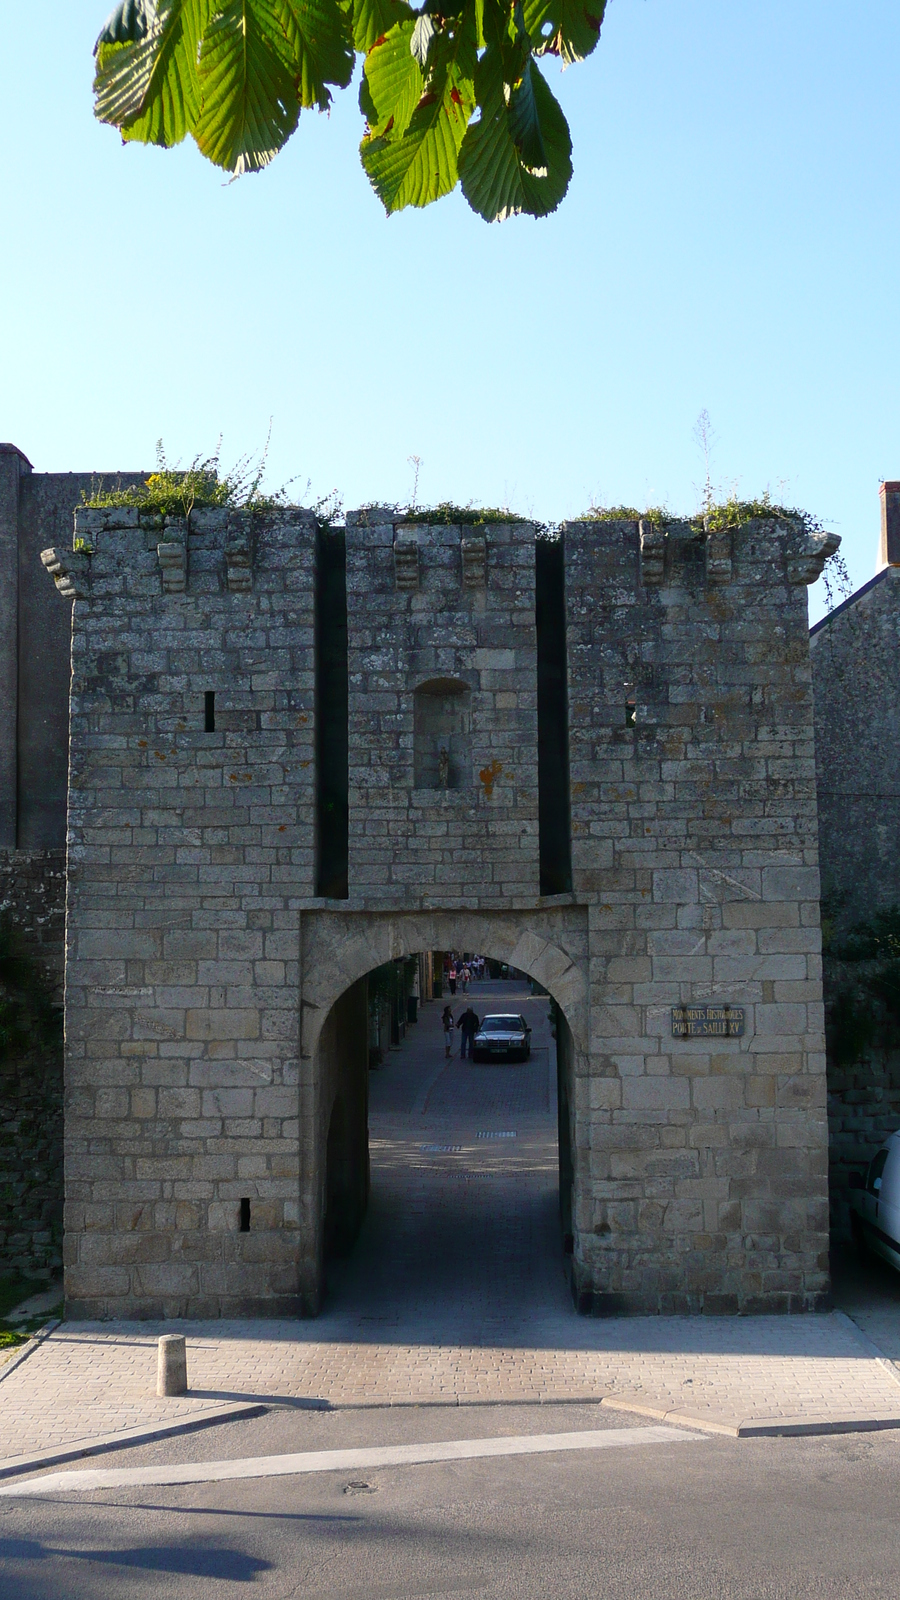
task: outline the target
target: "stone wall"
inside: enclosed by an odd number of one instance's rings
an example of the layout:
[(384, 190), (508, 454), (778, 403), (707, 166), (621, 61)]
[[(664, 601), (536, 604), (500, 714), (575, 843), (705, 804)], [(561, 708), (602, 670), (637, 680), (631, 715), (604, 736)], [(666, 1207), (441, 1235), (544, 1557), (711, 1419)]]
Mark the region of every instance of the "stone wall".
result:
[[(54, 596), (40, 562), (40, 550), (56, 542), (71, 543), (73, 510), (96, 483), (91, 474), (40, 474), (14, 445), (0, 444), (0, 938), (10, 933), (41, 988), (61, 1002), (64, 958), (65, 872), (71, 605)], [(63, 1068), (60, 1029), (22, 1012), (21, 998), (0, 993), (0, 1002), (17, 1006), (21, 1025), (0, 1060), (0, 1263), (46, 1274), (59, 1262), (62, 1203), (62, 1114)], [(143, 475), (117, 475), (127, 483)]]
[(65, 847), (67, 790), (71, 604), (55, 602), (40, 564), (40, 551), (51, 545), (70, 546), (74, 511), (104, 480), (126, 486), (144, 479), (146, 473), (36, 473), (24, 453), (11, 444), (0, 444), (0, 685), (0, 850), (54, 851)]
[[(585, 522), (563, 528), (573, 891), (540, 895), (535, 534), (529, 524), (417, 527), (372, 511), (347, 518), (349, 872), (345, 896), (316, 897), (316, 527), (308, 513), (202, 514), (164, 525), (128, 512), (80, 515), (77, 531), (94, 552), (46, 551), (43, 559), (64, 594), (74, 594), (68, 961), (67, 1293), (73, 1314), (172, 1315), (317, 1309), (337, 1168), (363, 1194), (365, 975), (385, 962), (426, 950), (476, 949), (536, 978), (563, 1012), (566, 1216), (571, 1213), (573, 1290), (583, 1311), (802, 1310), (827, 1296), (827, 1159), (812, 708), (804, 589), (833, 545), (793, 524), (760, 521), (708, 537), (686, 525)], [(440, 761), (416, 762), (416, 696), (426, 686), (467, 696), (466, 744), (446, 786)], [(744, 1008), (740, 1037), (675, 1037), (682, 1006), (709, 1003)], [(424, 716), (419, 737), (462, 730)]]
[(814, 690), (817, 774), (824, 893), (836, 896), (843, 925), (900, 902), (900, 698), (897, 681), (897, 663), (900, 658), (900, 566), (887, 566), (867, 585), (813, 628), (810, 640)]
[(841, 1066), (830, 1060), (828, 1068), (828, 1112), (830, 1143), (829, 1165), (832, 1239), (849, 1239), (849, 1173), (862, 1171), (888, 1136), (900, 1128), (900, 1055), (895, 1051), (871, 1051), (851, 1065)]
[[(537, 698), (534, 578), (534, 530), (527, 524), (490, 526), (490, 530), (398, 525), (369, 511), (348, 517), (347, 546), (350, 772), (350, 890), (372, 906), (407, 906), (410, 895), (445, 904), (476, 905), (538, 892)], [(453, 785), (415, 786), (416, 689), (433, 684), (453, 686), (470, 702), (470, 730), (465, 748), (465, 773), (457, 772), (457, 748), (448, 736)]]
[(63, 1076), (62, 1003), (65, 897), (65, 860), (63, 851), (0, 851), (0, 1009), (3, 1039), (0, 1043), (0, 1268), (44, 1277), (61, 1265), (63, 1195)]
[[(604, 1308), (726, 1311), (803, 1308), (819, 1304), (828, 1286), (827, 1151), (814, 758), (805, 583), (825, 553), (825, 544), (771, 522), (756, 522), (702, 541), (690, 527), (576, 524), (565, 527), (574, 893), (590, 905), (590, 1057), (578, 1063), (576, 1120), (584, 1172), (575, 1216), (576, 1282)], [(717, 1042), (672, 1038), (671, 1007), (703, 1000), (745, 1007), (746, 1034)]]
[(18, 945), (35, 963), (61, 1002), (64, 966), (64, 939), (66, 888), (66, 869), (65, 850), (0, 850), (0, 924), (14, 931)]
[[(838, 945), (853, 924), (900, 904), (900, 697), (896, 665), (900, 652), (900, 564), (883, 565), (877, 576), (812, 628), (810, 639), (815, 711), (817, 782), (823, 883)], [(863, 1169), (888, 1134), (900, 1127), (900, 1060), (890, 1048), (871, 1048), (850, 1066), (828, 1059), (831, 1229), (834, 1239), (849, 1238), (849, 1173)], [(897, 484), (882, 485), (882, 562), (900, 562), (900, 545), (888, 523), (898, 521)], [(832, 1000), (842, 984), (835, 969)]]
[[(195, 513), (190, 526), (125, 512), (79, 512), (76, 531), (94, 553), (47, 558), (61, 588), (76, 591), (71, 716), (66, 1172), (67, 1296), (72, 1314), (202, 1315), (214, 1308), (237, 1314), (298, 1312), (298, 904), (312, 891), (314, 863), (313, 518), (302, 511), (236, 521), (219, 512)], [(251, 1230), (240, 1230), (241, 1200), (251, 1201)], [(214, 694), (214, 729), (207, 731), (208, 694)]]
[(6, 984), (0, 972), (0, 1014), (4, 1033), (12, 1031), (12, 1044), (0, 1049), (0, 1272), (11, 1270), (26, 1276), (47, 1278), (62, 1265), (63, 1184), (62, 1179), (63, 1133), (62, 1027), (59, 1015), (47, 1017), (42, 1006), (35, 1008), (33, 995), (22, 996), (17, 985)]

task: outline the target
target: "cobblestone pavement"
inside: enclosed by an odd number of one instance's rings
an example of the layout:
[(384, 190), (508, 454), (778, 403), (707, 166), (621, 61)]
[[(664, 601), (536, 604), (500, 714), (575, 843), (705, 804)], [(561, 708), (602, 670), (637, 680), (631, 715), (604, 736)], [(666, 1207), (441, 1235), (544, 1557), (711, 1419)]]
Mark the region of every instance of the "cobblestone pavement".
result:
[[(874, 1357), (845, 1316), (589, 1320), (575, 1315), (567, 1288), (557, 1217), (554, 1048), (547, 1026), (547, 1004), (512, 985), (471, 990), (475, 1010), (524, 1010), (534, 1026), (532, 1060), (524, 1065), (470, 1065), (457, 1058), (444, 1062), (438, 1004), (426, 1006), (406, 1042), (371, 1079), (372, 1199), (363, 1232), (352, 1256), (333, 1271), (324, 1314), (314, 1321), (61, 1325), (0, 1383), (0, 1456), (5, 1458), (145, 1425), (164, 1424), (230, 1399), (342, 1406), (600, 1399), (731, 1426), (752, 1421), (900, 1418), (900, 1372)], [(165, 1400), (155, 1398), (156, 1337), (180, 1327), (188, 1336), (190, 1396)]]

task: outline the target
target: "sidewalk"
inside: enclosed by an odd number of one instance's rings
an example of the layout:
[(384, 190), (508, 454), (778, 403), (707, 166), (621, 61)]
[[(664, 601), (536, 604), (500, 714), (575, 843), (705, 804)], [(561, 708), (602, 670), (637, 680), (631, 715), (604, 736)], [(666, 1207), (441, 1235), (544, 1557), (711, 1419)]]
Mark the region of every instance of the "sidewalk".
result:
[[(546, 1003), (514, 991), (491, 997), (472, 989), (476, 1009), (527, 1010), (535, 1032), (532, 1061), (521, 1067), (444, 1063), (437, 1006), (423, 1008), (422, 1022), (371, 1081), (372, 1203), (358, 1247), (333, 1276), (326, 1312), (315, 1321), (60, 1325), (7, 1374), (0, 1364), (0, 1458), (4, 1459), (134, 1430), (182, 1423), (227, 1402), (360, 1406), (599, 1401), (725, 1431), (829, 1430), (835, 1426), (900, 1424), (900, 1369), (879, 1357), (856, 1326), (840, 1312), (810, 1317), (585, 1319), (572, 1310), (557, 1240), (554, 1051), (546, 1026)], [(166, 1401), (155, 1397), (156, 1338), (178, 1330), (187, 1335), (190, 1395)], [(890, 1353), (900, 1351), (900, 1306)]]

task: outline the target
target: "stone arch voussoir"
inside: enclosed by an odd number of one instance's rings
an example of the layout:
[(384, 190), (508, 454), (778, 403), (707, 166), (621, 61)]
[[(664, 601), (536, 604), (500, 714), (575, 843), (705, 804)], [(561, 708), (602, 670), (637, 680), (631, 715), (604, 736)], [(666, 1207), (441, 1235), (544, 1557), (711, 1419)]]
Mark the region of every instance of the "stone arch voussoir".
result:
[(476, 949), (523, 971), (542, 985), (563, 1009), (579, 1054), (588, 1051), (588, 989), (586, 964), (586, 931), (579, 908), (570, 908), (568, 918), (562, 912), (525, 914), (446, 911), (395, 914), (311, 913), (303, 918), (303, 1057), (313, 1057), (322, 1027), (332, 1006), (351, 985), (385, 962), (430, 949)]

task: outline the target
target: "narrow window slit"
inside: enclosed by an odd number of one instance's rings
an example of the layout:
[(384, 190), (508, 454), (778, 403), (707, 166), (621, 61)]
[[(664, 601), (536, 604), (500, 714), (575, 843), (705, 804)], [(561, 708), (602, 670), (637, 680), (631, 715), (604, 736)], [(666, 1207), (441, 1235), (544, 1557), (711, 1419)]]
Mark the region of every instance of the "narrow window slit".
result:
[(205, 723), (205, 731), (208, 733), (215, 731), (215, 691), (206, 691), (204, 697)]
[(245, 1197), (240, 1199), (239, 1224), (239, 1231), (245, 1233), (250, 1231), (250, 1208), (251, 1204), (250, 1199)]
[(537, 673), (538, 768), (540, 890), (542, 895), (569, 892), (572, 886), (568, 743), (567, 669), (564, 554), (562, 540), (538, 539), (535, 544)]
[(316, 789), (317, 813), (316, 894), (330, 899), (348, 898), (349, 836), (348, 652), (346, 550), (343, 530), (319, 529), (316, 577)]

